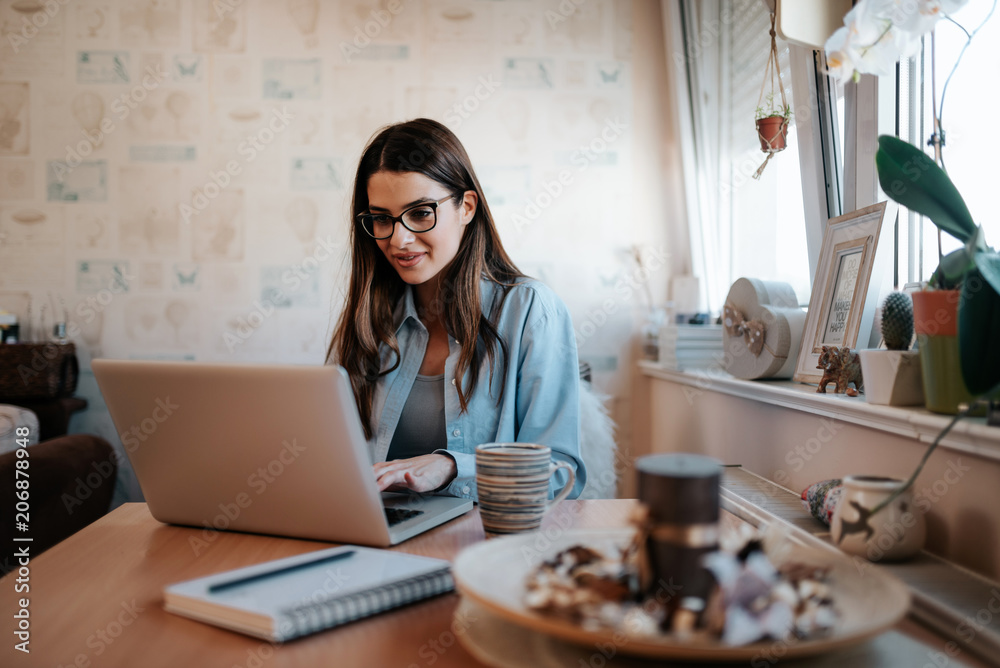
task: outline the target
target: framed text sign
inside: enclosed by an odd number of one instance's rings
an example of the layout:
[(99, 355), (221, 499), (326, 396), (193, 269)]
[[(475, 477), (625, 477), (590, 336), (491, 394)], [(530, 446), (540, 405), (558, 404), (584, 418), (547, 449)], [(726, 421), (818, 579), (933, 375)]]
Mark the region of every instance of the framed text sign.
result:
[(801, 382), (818, 383), (823, 373), (817, 367), (822, 345), (856, 347), (866, 304), (873, 315), (878, 282), (872, 283), (871, 277), (879, 235), (887, 204), (883, 202), (828, 220), (813, 286), (794, 379)]

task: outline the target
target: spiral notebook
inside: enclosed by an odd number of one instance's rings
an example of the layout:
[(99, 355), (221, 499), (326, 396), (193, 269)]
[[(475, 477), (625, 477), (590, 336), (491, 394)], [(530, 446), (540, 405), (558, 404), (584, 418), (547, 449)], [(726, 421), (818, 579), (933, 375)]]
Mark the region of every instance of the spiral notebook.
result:
[(164, 608), (169, 612), (274, 642), (281, 642), (343, 624), (453, 590), (454, 586), (449, 561), (398, 552), (352, 546), (344, 546), (299, 555), (170, 585), (164, 589)]

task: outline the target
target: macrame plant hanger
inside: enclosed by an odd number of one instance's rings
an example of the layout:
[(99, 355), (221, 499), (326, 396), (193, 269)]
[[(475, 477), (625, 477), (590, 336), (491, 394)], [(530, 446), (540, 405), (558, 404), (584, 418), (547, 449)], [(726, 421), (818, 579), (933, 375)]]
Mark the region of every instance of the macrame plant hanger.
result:
[[(775, 13), (771, 12), (770, 17), (771, 26), (770, 31), (771, 45), (757, 106), (762, 107), (764, 90), (769, 78), (771, 83), (771, 99), (773, 105), (774, 86), (776, 78), (781, 97), (782, 111), (788, 107), (783, 84), (781, 80), (780, 68), (777, 50), (775, 24)], [(783, 115), (781, 124), (777, 126), (777, 130), (773, 136), (769, 138), (764, 135), (758, 122), (757, 127), (758, 138), (761, 142), (761, 150), (768, 155), (752, 177), (758, 180), (772, 156), (786, 147), (783, 139), (789, 123), (788, 117)], [(780, 137), (782, 141), (776, 142)]]

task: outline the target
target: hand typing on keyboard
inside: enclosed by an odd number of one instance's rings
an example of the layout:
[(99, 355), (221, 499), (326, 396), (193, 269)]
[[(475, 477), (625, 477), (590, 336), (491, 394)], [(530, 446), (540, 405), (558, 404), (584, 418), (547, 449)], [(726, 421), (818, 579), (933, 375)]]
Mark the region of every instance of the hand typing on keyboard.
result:
[(439, 454), (429, 454), (406, 459), (393, 460), (374, 464), (374, 471), (380, 491), (403, 491), (430, 492), (442, 487), (455, 478), (458, 470), (454, 461), (450, 456)]

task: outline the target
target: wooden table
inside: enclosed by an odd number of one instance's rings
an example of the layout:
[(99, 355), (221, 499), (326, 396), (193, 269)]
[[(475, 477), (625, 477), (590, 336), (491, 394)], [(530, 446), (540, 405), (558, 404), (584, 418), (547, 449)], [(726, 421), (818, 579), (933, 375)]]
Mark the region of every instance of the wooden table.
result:
[[(451, 619), (459, 597), (453, 593), (278, 646), (165, 612), (162, 607), (162, 587), (174, 582), (327, 547), (324, 543), (247, 534), (204, 531), (161, 524), (151, 517), (145, 504), (131, 503), (121, 507), (30, 562), (31, 655), (25, 655), (13, 648), (11, 611), (17, 610), (16, 571), (0, 580), (0, 607), (4, 612), (0, 666), (133, 666), (281, 668), (296, 666), (360, 666), (380, 668), (438, 668), (480, 666), (455, 639), (464, 627)], [(451, 560), (465, 547), (485, 539), (477, 509), (393, 549)], [(547, 516), (543, 529), (622, 527), (635, 501), (629, 500), (565, 501)], [(944, 646), (944, 640), (906, 620), (897, 629), (879, 637), (904, 636), (913, 648), (915, 640), (931, 654)], [(726, 522), (741, 522), (727, 513)]]

